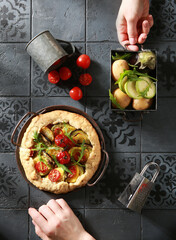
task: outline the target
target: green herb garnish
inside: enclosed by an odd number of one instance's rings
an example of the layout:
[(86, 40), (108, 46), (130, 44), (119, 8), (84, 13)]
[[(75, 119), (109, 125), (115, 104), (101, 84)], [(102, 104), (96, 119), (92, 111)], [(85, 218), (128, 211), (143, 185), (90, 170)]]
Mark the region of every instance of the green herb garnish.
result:
[(121, 59), (128, 60), (132, 55), (132, 53), (126, 53), (122, 55), (121, 55), (117, 53), (116, 52), (114, 57), (112, 54), (112, 60), (117, 60)]
[(67, 128), (65, 121), (64, 124), (65, 135), (75, 144), (75, 142), (71, 136), (70, 135), (72, 131), (68, 132), (68, 126)]
[(118, 108), (122, 110), (123, 110), (125, 109), (121, 107), (119, 103), (118, 103), (116, 99), (113, 95), (109, 89), (109, 96), (112, 103)]
[(52, 157), (55, 163), (58, 167), (60, 167), (65, 171), (71, 174), (73, 174), (66, 166), (62, 164), (57, 161), (56, 156), (52, 155)]
[(41, 136), (38, 132), (37, 134), (37, 131), (35, 131), (33, 136), (34, 140), (33, 138), (34, 142), (39, 143), (41, 140)]

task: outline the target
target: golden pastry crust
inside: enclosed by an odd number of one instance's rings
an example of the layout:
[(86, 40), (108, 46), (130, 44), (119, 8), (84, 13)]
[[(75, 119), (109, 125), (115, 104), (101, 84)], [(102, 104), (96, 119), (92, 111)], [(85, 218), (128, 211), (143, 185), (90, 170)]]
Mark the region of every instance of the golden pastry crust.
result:
[[(41, 114), (33, 118), (24, 135), (21, 144), (20, 153), (20, 157), (21, 163), (24, 169), (27, 179), (38, 188), (42, 190), (49, 191), (55, 193), (55, 194), (66, 193), (75, 189), (76, 188), (84, 186), (92, 177), (96, 171), (99, 165), (101, 158), (101, 149), (99, 139), (97, 134), (95, 130), (88, 120), (84, 117), (78, 114), (65, 111), (61, 110), (57, 110), (47, 113)], [(77, 180), (73, 183), (68, 183), (63, 181), (59, 182), (52, 182), (47, 178), (42, 178), (37, 172), (34, 166), (34, 162), (32, 157), (30, 157), (30, 148), (34, 145), (33, 138), (35, 130), (38, 134), (40, 132), (41, 128), (50, 124), (55, 124), (59, 122), (64, 122), (69, 124), (77, 129), (81, 129), (83, 131), (87, 134), (92, 146), (92, 150), (88, 159), (85, 165), (85, 170), (84, 174), (80, 175)]]

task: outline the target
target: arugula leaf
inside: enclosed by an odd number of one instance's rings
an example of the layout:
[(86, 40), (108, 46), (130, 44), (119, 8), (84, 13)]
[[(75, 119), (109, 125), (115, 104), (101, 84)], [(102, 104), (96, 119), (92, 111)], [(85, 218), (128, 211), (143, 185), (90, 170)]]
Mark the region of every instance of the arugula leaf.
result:
[(38, 131), (35, 131), (33, 136), (34, 140), (33, 138), (34, 142), (39, 143), (41, 141), (41, 137), (39, 133), (36, 132)]
[(129, 59), (132, 55), (132, 53), (126, 53), (122, 55), (121, 55), (116, 52), (114, 57), (112, 54), (112, 60), (116, 60), (123, 59), (125, 60)]
[(67, 128), (65, 121), (64, 123), (64, 127), (65, 133), (64, 133), (75, 145), (75, 142), (71, 136), (70, 135), (72, 131), (68, 132), (68, 126)]
[(78, 163), (80, 162), (75, 161), (74, 157), (71, 157), (71, 161), (75, 164), (72, 165), (77, 165), (83, 167), (85, 167), (85, 165)]
[(112, 103), (118, 108), (122, 110), (124, 110), (124, 107), (123, 109), (114, 97), (110, 90), (109, 91), (109, 96)]
[(52, 155), (52, 157), (55, 163), (58, 167), (60, 167), (65, 171), (71, 174), (73, 174), (65, 165), (61, 164), (57, 161), (56, 156)]

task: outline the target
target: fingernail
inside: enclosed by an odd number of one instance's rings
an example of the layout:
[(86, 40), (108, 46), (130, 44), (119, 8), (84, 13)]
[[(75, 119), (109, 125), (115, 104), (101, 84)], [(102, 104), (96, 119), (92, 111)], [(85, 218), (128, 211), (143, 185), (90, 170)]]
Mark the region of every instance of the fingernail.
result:
[(130, 43), (131, 45), (132, 43), (132, 45), (136, 43), (137, 39), (136, 41), (136, 38), (131, 38), (129, 39)]

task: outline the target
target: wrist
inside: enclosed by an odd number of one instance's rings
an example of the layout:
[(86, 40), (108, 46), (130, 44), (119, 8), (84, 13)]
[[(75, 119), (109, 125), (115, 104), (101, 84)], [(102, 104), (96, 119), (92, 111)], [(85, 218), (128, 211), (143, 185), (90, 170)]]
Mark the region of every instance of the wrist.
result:
[(96, 239), (92, 237), (89, 233), (84, 230), (79, 236), (80, 237), (76, 240), (96, 240)]

